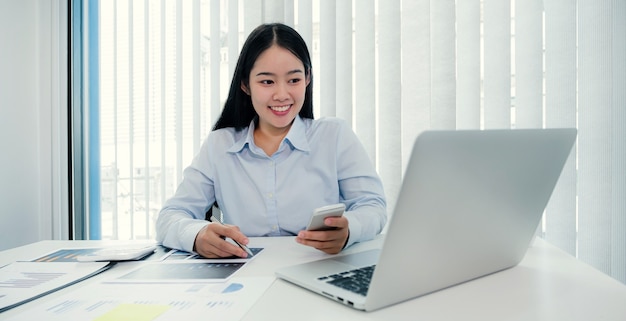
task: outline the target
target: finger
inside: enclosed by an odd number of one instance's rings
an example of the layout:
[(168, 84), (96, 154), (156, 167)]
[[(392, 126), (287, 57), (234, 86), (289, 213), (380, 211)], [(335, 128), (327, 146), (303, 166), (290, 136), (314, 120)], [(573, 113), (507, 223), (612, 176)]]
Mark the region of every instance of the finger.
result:
[(208, 242), (203, 246), (201, 247), (202, 251), (198, 251), (198, 253), (205, 257), (211, 258), (222, 257), (228, 257), (233, 256), (246, 257), (247, 253), (237, 246), (227, 241), (221, 240), (214, 243), (212, 242)]
[(230, 253), (226, 251), (224, 251), (215, 246), (211, 244), (205, 244), (207, 245), (197, 252), (197, 253), (206, 258), (220, 258), (232, 256), (233, 254)]
[(304, 230), (299, 232), (296, 241), (301, 244), (308, 246), (310, 246), (329, 254), (335, 254), (341, 251), (349, 234), (347, 229), (340, 229), (327, 231), (308, 231)]
[(230, 240), (225, 240), (221, 238), (215, 242), (209, 242), (214, 247), (216, 251), (215, 253), (220, 253), (220, 256), (224, 257), (225, 256), (233, 256), (231, 255), (242, 257), (247, 257), (247, 254), (241, 247)]
[(300, 240), (299, 243), (308, 246), (310, 246), (316, 249), (324, 252), (330, 254), (335, 254), (340, 252), (342, 248), (342, 242), (336, 241), (325, 241), (327, 242), (322, 241)]
[(249, 243), (249, 239), (242, 233), (240, 231), (239, 227), (234, 225), (225, 225), (217, 223), (212, 223), (209, 225), (214, 225), (214, 231), (221, 236), (224, 237), (230, 238), (242, 244), (246, 245)]
[(324, 224), (328, 226), (339, 228), (339, 229), (343, 228), (347, 228), (349, 225), (347, 218), (343, 217), (328, 217), (324, 219)]
[(298, 233), (298, 237), (304, 239), (312, 241), (316, 241), (325, 242), (331, 241), (343, 238), (343, 234), (347, 234), (346, 229), (338, 228), (338, 229), (322, 231), (311, 231), (303, 230)]
[(325, 231), (313, 232), (301, 231), (298, 235), (296, 239), (299, 243), (319, 249), (334, 247), (333, 243), (339, 243), (342, 238), (342, 234), (335, 231)]
[(310, 242), (317, 241), (321, 242), (322, 241), (328, 241), (328, 234), (323, 232), (324, 231), (309, 231), (303, 230), (298, 233), (297, 238), (303, 241)]
[(240, 247), (228, 241), (224, 240), (224, 234), (230, 234), (229, 228), (223, 228), (222, 226), (209, 224), (199, 233), (196, 239), (196, 252), (205, 257), (213, 258), (214, 257), (224, 257), (236, 255), (236, 256), (245, 257), (248, 255)]

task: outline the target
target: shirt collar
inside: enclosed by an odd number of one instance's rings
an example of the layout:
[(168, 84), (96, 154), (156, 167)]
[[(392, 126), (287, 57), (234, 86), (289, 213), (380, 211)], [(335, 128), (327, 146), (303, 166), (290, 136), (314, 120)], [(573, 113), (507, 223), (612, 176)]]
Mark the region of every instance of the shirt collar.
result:
[(289, 132), (285, 138), (285, 141), (290, 144), (294, 148), (306, 152), (310, 152), (310, 146), (308, 140), (306, 136), (306, 125), (304, 120), (298, 115), (295, 119)]
[[(304, 120), (298, 115), (297, 115), (287, 135), (283, 141), (289, 144), (293, 148), (306, 152), (310, 151), (310, 146), (306, 136), (306, 126)], [(254, 140), (253, 134), (255, 129), (255, 120), (253, 119), (247, 128), (247, 132), (228, 149), (228, 152), (237, 153), (244, 149), (246, 145), (250, 146)]]

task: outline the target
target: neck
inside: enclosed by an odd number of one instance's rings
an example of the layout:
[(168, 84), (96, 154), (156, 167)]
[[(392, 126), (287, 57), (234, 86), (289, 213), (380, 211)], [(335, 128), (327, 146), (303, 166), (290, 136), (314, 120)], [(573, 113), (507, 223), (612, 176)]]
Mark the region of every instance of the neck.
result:
[(264, 150), (267, 155), (270, 156), (274, 154), (278, 149), (280, 144), (289, 131), (289, 128), (271, 130), (260, 128), (256, 128), (254, 132), (254, 136), (255, 144), (259, 147)]

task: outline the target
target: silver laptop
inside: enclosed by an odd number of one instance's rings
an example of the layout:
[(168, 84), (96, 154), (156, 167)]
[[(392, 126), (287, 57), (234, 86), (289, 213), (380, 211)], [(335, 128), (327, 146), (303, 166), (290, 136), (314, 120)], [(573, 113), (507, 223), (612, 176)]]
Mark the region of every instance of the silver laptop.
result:
[[(503, 130), (426, 131), (415, 141), (394, 211), (380, 249), (335, 256), (330, 258), (283, 268), (276, 271), (278, 277), (359, 310), (371, 311), (414, 298), (515, 266), (522, 260), (538, 227), (544, 210), (576, 139), (576, 129), (516, 129)], [(370, 277), (369, 281), (356, 280)]]

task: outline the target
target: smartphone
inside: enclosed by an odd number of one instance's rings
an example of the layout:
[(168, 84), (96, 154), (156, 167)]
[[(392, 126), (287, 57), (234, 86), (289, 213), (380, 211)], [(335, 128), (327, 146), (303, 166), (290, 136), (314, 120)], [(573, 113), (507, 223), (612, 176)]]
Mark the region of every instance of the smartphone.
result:
[(322, 230), (328, 230), (335, 229), (335, 227), (329, 227), (324, 224), (324, 219), (327, 217), (338, 217), (342, 216), (345, 210), (345, 204), (341, 203), (330, 205), (325, 206), (315, 209), (305, 230), (313, 230), (317, 231)]

